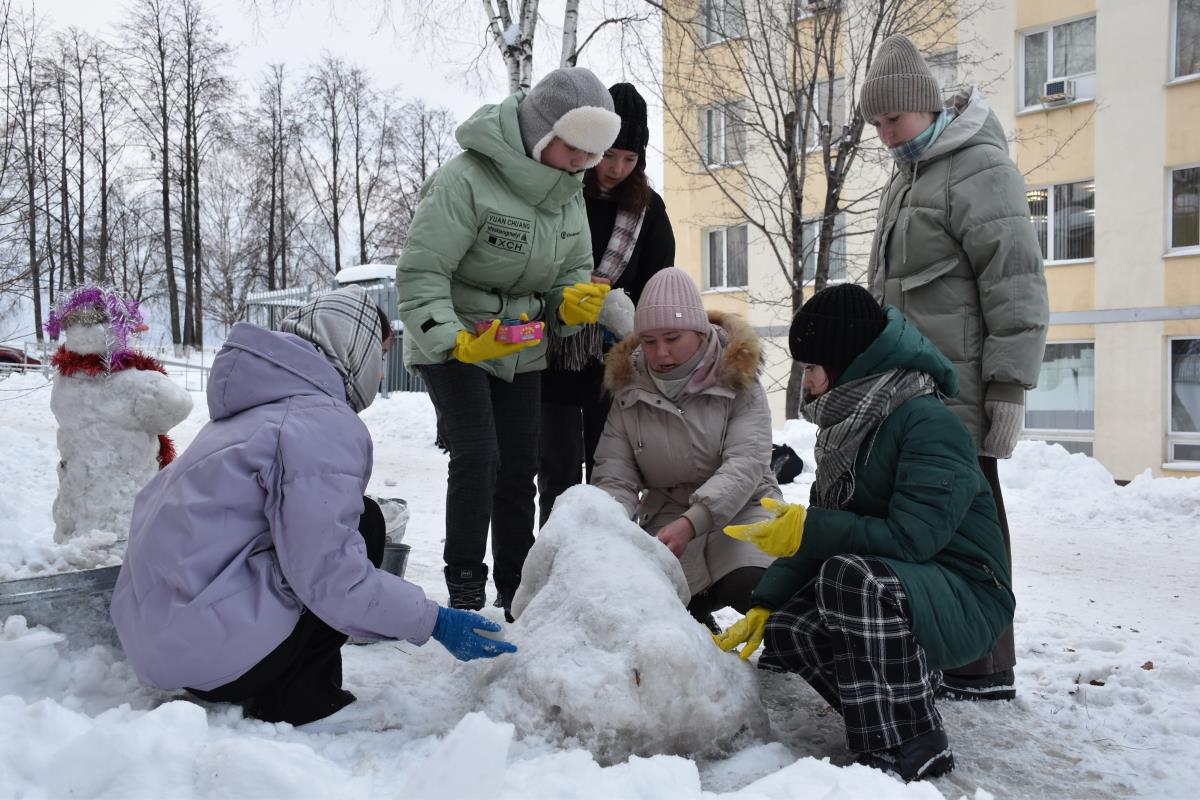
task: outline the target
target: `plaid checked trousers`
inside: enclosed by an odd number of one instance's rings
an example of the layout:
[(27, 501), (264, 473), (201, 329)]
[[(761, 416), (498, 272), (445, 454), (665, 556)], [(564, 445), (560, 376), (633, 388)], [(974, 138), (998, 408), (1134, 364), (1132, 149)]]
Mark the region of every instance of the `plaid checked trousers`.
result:
[(799, 673), (844, 718), (847, 746), (852, 752), (863, 753), (892, 749), (909, 740), (941, 728), (941, 718), (934, 705), (935, 677), (928, 671), (925, 654), (912, 635), (908, 600), (900, 581), (884, 561), (855, 555), (839, 555), (824, 562), (816, 580), (768, 617), (764, 639), (765, 648), (759, 660), (759, 668)]

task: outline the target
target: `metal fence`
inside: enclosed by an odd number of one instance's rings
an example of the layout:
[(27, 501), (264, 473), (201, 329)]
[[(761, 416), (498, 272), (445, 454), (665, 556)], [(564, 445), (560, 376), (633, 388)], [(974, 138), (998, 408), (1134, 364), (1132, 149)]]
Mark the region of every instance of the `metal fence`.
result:
[[(427, 390), (420, 377), (408, 371), (403, 364), (403, 327), (398, 320), (398, 294), (393, 280), (380, 279), (373, 281), (354, 284), (365, 290), (370, 297), (387, 313), (397, 338), (385, 360), (385, 379), (381, 387), (383, 397), (392, 391), (413, 392), (423, 392)], [(324, 286), (304, 286), (249, 294), (247, 301), (247, 321), (275, 331), (284, 318), (294, 310), (315, 298), (339, 288), (336, 283)]]

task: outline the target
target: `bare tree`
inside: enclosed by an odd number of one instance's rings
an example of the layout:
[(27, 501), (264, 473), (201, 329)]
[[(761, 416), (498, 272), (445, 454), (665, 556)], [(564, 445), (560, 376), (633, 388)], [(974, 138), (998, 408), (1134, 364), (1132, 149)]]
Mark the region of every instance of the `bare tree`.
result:
[(372, 214), (384, 176), (384, 161), (389, 130), (393, 123), (389, 104), (371, 87), (369, 79), (359, 68), (349, 70), (346, 85), (346, 109), (353, 163), (352, 177), (358, 233), (358, 263), (369, 263), (368, 243), (378, 223)]
[(226, 105), (232, 92), (231, 83), (225, 73), (229, 60), (229, 47), (219, 39), (214, 22), (198, 0), (179, 0), (175, 21), (180, 60), (180, 89), (179, 114), (181, 118), (179, 154), (180, 227), (184, 265), (184, 310), (183, 343), (186, 347), (203, 345), (204, 313), (203, 249), (200, 218), (202, 194), (200, 180), (202, 161), (220, 137), (226, 136)]
[(318, 65), (313, 68), (305, 82), (305, 90), (312, 109), (309, 122), (311, 136), (301, 141), (302, 155), (299, 161), (305, 183), (315, 204), (315, 209), (332, 241), (333, 251), (332, 272), (336, 274), (341, 268), (341, 227), (346, 204), (345, 193), (346, 176), (343, 161), (343, 150), (348, 127), (346, 101), (349, 70), (344, 62), (327, 54)]
[[(818, 292), (828, 282), (833, 258), (845, 255), (847, 238), (868, 235), (872, 227), (854, 222), (874, 220), (881, 182), (855, 182), (864, 167), (883, 166), (887, 155), (872, 141), (864, 140), (864, 122), (857, 105), (858, 87), (883, 39), (898, 32), (910, 36), (930, 54), (952, 49), (960, 22), (979, 11), (987, 0), (826, 0), (822, 2), (781, 2), (777, 0), (706, 0), (697, 7), (676, 2), (654, 3), (668, 19), (663, 44), (664, 61), (675, 65), (659, 88), (667, 120), (681, 133), (682, 145), (665, 157), (681, 171), (701, 178), (718, 190), (732, 216), (728, 221), (747, 224), (771, 255), (786, 293), (751, 297), (751, 301), (785, 306), (789, 318), (803, 304), (806, 285)], [(797, 414), (800, 398), (800, 371), (794, 367), (787, 386), (786, 409), (789, 418)]]
[(36, 128), (45, 87), (37, 68), (37, 54), (39, 47), (40, 22), (31, 11), (17, 22), (15, 34), (20, 38), (15, 47), (10, 37), (6, 43), (6, 55), (13, 82), (9, 86), (8, 98), (19, 139), (17, 143), (21, 168), (23, 206), (20, 211), (25, 235), (26, 268), (18, 272), (18, 279), (26, 279), (32, 299), (37, 341), (43, 341), (39, 242), (38, 238), (37, 173), (39, 132)]
[(134, 0), (127, 14), (127, 19), (122, 29), (122, 52), (127, 65), (126, 99), (130, 112), (146, 141), (152, 160), (157, 166), (161, 204), (162, 256), (166, 283), (172, 342), (177, 346), (182, 343), (179, 296), (174, 263), (172, 201), (172, 116), (174, 112), (178, 65), (178, 57), (173, 39), (169, 14), (172, 7), (167, 0)]

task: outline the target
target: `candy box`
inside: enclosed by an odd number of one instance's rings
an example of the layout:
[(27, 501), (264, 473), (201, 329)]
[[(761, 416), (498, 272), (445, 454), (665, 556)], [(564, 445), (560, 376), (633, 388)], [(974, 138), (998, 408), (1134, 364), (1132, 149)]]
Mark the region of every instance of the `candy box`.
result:
[[(500, 342), (515, 343), (540, 341), (543, 337), (544, 323), (540, 321), (522, 321), (518, 319), (505, 318), (501, 320), (501, 324), (496, 333), (496, 340)], [(480, 335), (490, 327), (491, 320), (475, 322), (476, 335)]]

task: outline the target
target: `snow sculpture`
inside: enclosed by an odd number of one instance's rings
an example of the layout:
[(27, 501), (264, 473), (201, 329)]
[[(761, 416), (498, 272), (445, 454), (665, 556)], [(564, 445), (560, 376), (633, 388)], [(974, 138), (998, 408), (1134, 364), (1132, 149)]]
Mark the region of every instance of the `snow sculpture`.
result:
[(480, 707), (490, 718), (514, 723), (519, 735), (558, 739), (587, 748), (601, 764), (618, 763), (631, 755), (676, 754), (717, 756), (731, 751), (740, 739), (765, 735), (767, 722), (758, 694), (756, 670), (749, 664), (717, 649), (708, 630), (687, 613), (688, 587), (676, 557), (629, 519), (619, 504), (597, 488), (578, 485), (562, 495), (527, 558), (512, 610), (518, 621), (509, 627), (509, 639), (519, 645), (519, 652), (486, 664), (473, 683)]
[(50, 405), (57, 422), (59, 492), (53, 505), (56, 543), (96, 530), (111, 532), (123, 540), (127, 536), (135, 494), (174, 457), (174, 447), (165, 433), (189, 415), (193, 404), (189, 394), (166, 377), (165, 369), (153, 358), (130, 348), (130, 337), (145, 328), (137, 302), (127, 300), (111, 290), (85, 286), (72, 292), (51, 312), (45, 328), (51, 336), (63, 335), (64, 341), (51, 360), (56, 370)]

